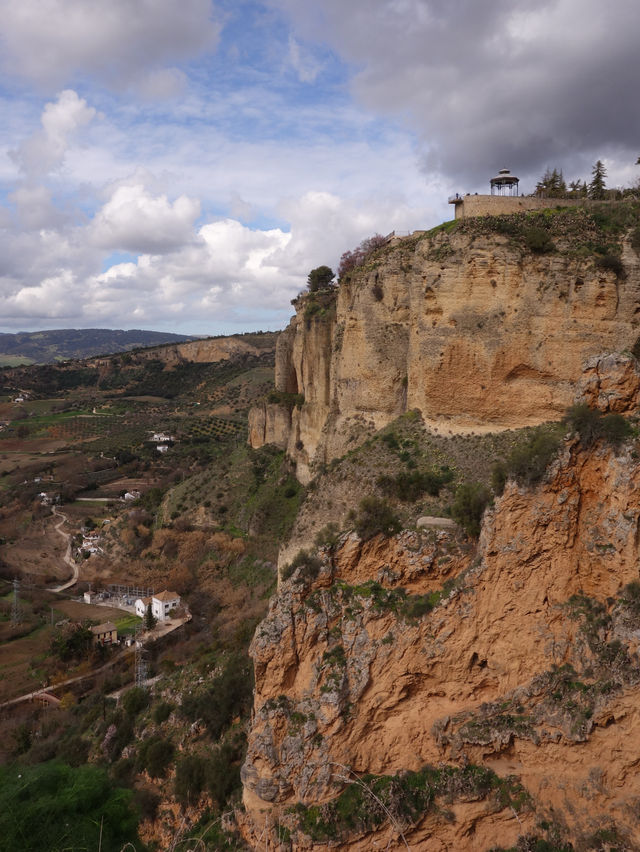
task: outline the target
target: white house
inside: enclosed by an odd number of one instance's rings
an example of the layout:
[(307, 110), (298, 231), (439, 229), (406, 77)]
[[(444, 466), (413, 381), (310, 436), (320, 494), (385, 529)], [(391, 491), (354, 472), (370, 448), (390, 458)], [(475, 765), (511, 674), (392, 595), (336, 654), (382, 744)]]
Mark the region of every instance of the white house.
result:
[(151, 602), (153, 615), (160, 621), (166, 620), (169, 616), (170, 611), (180, 606), (180, 596), (174, 591), (165, 591), (153, 596)]
[(138, 598), (135, 603), (135, 611), (137, 616), (144, 619), (148, 604), (151, 603), (151, 610), (154, 617), (159, 621), (163, 621), (167, 619), (171, 611), (180, 606), (181, 598), (177, 593), (165, 590), (150, 597)]
[(135, 603), (135, 612), (138, 617), (143, 618), (145, 616), (148, 604), (151, 602), (152, 598), (150, 597), (146, 597), (144, 598), (138, 598)]
[(166, 443), (175, 441), (175, 437), (167, 433), (161, 432), (153, 432), (150, 440), (151, 442), (160, 443)]

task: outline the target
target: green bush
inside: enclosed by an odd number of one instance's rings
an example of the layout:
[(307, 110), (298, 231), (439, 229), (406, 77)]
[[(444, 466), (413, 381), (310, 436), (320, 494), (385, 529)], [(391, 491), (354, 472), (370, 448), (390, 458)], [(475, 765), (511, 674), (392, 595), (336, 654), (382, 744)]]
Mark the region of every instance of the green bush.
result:
[(192, 722), (201, 719), (206, 725), (211, 738), (217, 739), (225, 728), (229, 726), (235, 717), (245, 715), (249, 711), (253, 694), (253, 669), (248, 658), (240, 655), (233, 655), (228, 658), (221, 673), (212, 680), (208, 689), (198, 694), (184, 696), (181, 707), (182, 714)]
[(355, 521), (355, 530), (361, 540), (366, 541), (379, 534), (390, 536), (397, 534), (401, 529), (401, 524), (387, 501), (376, 497), (366, 497), (359, 503), (359, 511)]
[(240, 765), (244, 752), (244, 740), (241, 736), (226, 741), (207, 755), (188, 755), (179, 760), (176, 765), (175, 791), (178, 801), (184, 805), (196, 803), (202, 792), (207, 791), (218, 808), (224, 807), (230, 795), (241, 786), (240, 775)]
[(140, 712), (148, 707), (150, 701), (148, 692), (144, 689), (140, 687), (133, 687), (125, 692), (122, 697), (121, 702), (123, 708), (126, 714), (131, 718), (135, 718)]
[(159, 701), (154, 707), (152, 716), (153, 720), (156, 724), (160, 724), (168, 719), (173, 709), (173, 705), (165, 701)]
[(578, 433), (582, 444), (588, 448), (599, 440), (603, 440), (617, 448), (632, 432), (631, 426), (622, 415), (615, 413), (604, 414), (597, 410), (589, 408), (588, 404), (579, 404), (570, 408), (565, 417), (565, 422), (571, 431)]
[(330, 522), (317, 533), (314, 539), (314, 544), (318, 547), (323, 547), (334, 548), (340, 537), (340, 531), (337, 524), (334, 522)]
[(479, 537), (483, 513), (490, 502), (491, 496), (487, 488), (478, 483), (466, 483), (459, 486), (456, 492), (454, 501), (451, 508), (451, 515), (470, 537), (475, 538)]
[(385, 493), (404, 502), (414, 502), (426, 493), (432, 496), (438, 496), (442, 487), (453, 479), (453, 472), (444, 466), (439, 473), (434, 470), (421, 472), (416, 470), (412, 471), (402, 471), (394, 477), (386, 475), (379, 477), (377, 484)]
[(184, 806), (195, 804), (200, 796), (205, 786), (206, 774), (206, 759), (200, 755), (193, 754), (182, 757), (176, 764), (175, 785), (175, 793), (179, 802)]
[(175, 749), (171, 742), (159, 736), (152, 736), (147, 739), (142, 741), (138, 748), (138, 761), (141, 768), (146, 770), (152, 778), (164, 777), (167, 769), (174, 757)]
[(597, 258), (596, 263), (598, 267), (607, 271), (611, 271), (615, 273), (617, 278), (624, 278), (626, 274), (624, 265), (620, 256), (609, 252), (604, 255), (604, 256)]
[(556, 455), (561, 445), (561, 439), (559, 435), (546, 432), (539, 432), (528, 439), (526, 443), (513, 449), (506, 459), (498, 462), (493, 466), (491, 478), (492, 487), (495, 493), (499, 495), (503, 492), (507, 479), (514, 478), (521, 486), (531, 486), (536, 484), (543, 478), (548, 466)]
[(631, 234), (631, 245), (635, 252), (640, 255), (640, 225), (634, 228)]
[(546, 229), (539, 227), (530, 227), (524, 231), (524, 240), (525, 244), (530, 251), (541, 254), (551, 252), (555, 250), (555, 245), (549, 233)]
[(303, 394), (295, 393), (290, 393), (282, 391), (273, 390), (268, 394), (267, 399), (268, 403), (275, 404), (285, 407), (290, 411), (295, 407), (301, 407), (304, 403), (305, 399)]
[(288, 565), (283, 566), (281, 573), (282, 580), (286, 580), (292, 577), (295, 571), (299, 568), (298, 575), (298, 582), (305, 583), (309, 583), (316, 579), (320, 570), (322, 564), (320, 559), (312, 555), (306, 550), (300, 550)]

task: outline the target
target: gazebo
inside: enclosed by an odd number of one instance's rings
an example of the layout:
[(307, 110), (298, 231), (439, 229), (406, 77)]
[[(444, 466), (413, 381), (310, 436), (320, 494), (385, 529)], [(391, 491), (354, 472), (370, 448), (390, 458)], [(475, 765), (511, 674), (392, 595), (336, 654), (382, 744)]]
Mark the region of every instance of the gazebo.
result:
[(519, 183), (519, 179), (510, 173), (510, 169), (499, 169), (498, 175), (494, 177), (490, 180), (491, 191), (491, 195), (514, 196), (519, 196), (519, 191), (518, 187)]

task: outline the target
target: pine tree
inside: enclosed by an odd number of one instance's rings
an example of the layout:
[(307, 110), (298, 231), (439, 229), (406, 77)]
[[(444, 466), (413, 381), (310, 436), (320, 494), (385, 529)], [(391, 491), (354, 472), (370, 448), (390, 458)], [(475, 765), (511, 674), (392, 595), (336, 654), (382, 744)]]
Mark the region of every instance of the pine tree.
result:
[(153, 614), (151, 604), (151, 602), (149, 602), (146, 609), (145, 616), (145, 626), (147, 630), (151, 630), (156, 626), (157, 620)]
[(605, 196), (605, 184), (604, 179), (606, 176), (606, 170), (601, 160), (598, 160), (592, 170), (592, 180), (588, 188), (588, 198), (595, 200), (602, 200)]
[(324, 265), (310, 271), (307, 281), (307, 285), (310, 292), (316, 292), (321, 289), (331, 287), (335, 275), (331, 268), (325, 265)]
[(547, 169), (542, 178), (536, 186), (536, 194), (542, 197), (557, 198), (565, 197), (567, 193), (566, 184), (564, 180), (562, 170), (558, 171), (555, 167), (553, 170)]

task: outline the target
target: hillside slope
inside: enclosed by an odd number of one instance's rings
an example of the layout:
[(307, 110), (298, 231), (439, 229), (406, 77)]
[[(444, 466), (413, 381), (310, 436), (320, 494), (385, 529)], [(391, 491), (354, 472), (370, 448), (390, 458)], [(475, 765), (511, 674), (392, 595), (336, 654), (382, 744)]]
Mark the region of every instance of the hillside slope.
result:
[(95, 329), (63, 329), (32, 332), (0, 333), (0, 365), (10, 366), (33, 363), (40, 364), (57, 362), (62, 360), (87, 358), (102, 353), (111, 353), (127, 351), (139, 347), (152, 346), (188, 340), (191, 336), (144, 330), (118, 330), (93, 328)]

